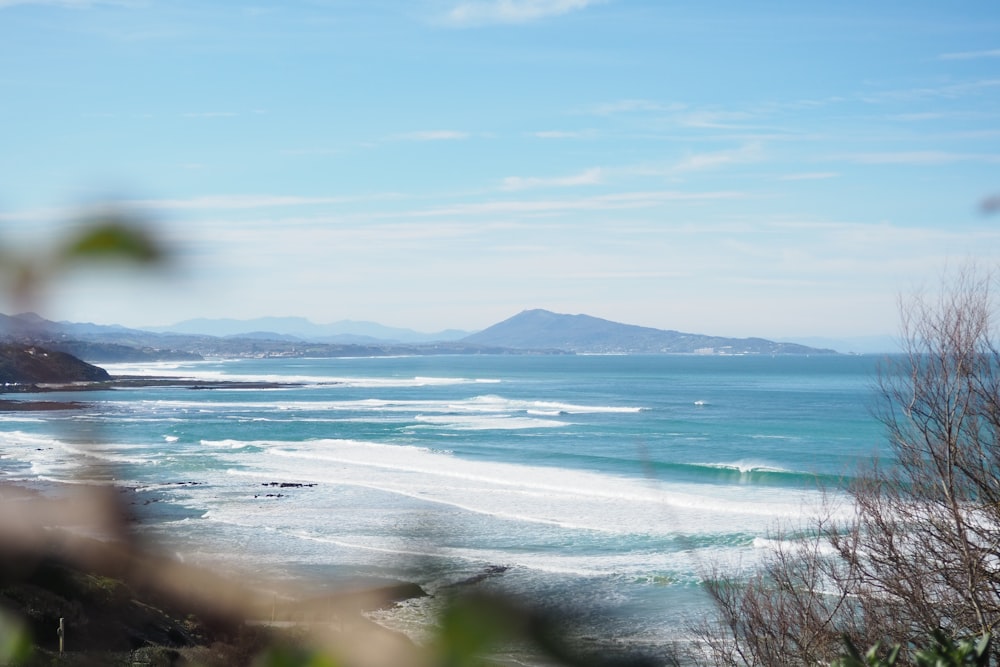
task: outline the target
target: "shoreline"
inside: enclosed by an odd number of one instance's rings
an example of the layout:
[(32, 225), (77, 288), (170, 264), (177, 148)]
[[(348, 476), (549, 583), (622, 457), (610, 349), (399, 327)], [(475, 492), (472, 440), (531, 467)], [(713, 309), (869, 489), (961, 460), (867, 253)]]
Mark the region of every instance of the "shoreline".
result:
[[(84, 393), (94, 391), (149, 387), (176, 387), (194, 390), (237, 389), (244, 390), (294, 388), (304, 386), (300, 383), (288, 382), (267, 382), (228, 380), (210, 381), (170, 376), (124, 376), (114, 376), (111, 380), (88, 382), (78, 382), (58, 384), (52, 383), (33, 385), (22, 385), (13, 390), (9, 386), (0, 391), (0, 397), (24, 394), (34, 394), (76, 392)], [(52, 401), (33, 399), (0, 398), (0, 412), (39, 412), (83, 409), (91, 405), (85, 401)]]

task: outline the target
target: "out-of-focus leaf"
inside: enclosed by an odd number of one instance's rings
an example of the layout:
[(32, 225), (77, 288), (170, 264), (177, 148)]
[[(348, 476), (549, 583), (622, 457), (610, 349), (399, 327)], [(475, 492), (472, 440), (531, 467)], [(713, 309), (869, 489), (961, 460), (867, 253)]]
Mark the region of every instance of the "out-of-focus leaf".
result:
[(894, 645), (885, 657), (881, 657), (881, 642), (877, 642), (862, 656), (849, 637), (845, 635), (844, 639), (846, 652), (831, 663), (829, 667), (894, 667), (898, 661), (901, 649), (900, 645)]
[(15, 665), (26, 661), (32, 653), (32, 643), (28, 631), (22, 622), (14, 616), (8, 613), (0, 613), (0, 664), (7, 665)]
[(340, 667), (341, 663), (328, 654), (317, 651), (311, 651), (277, 645), (268, 648), (252, 662), (255, 667)]
[(440, 620), (440, 629), (437, 639), (440, 664), (449, 667), (468, 667), (488, 664), (487, 657), (501, 642), (525, 638), (524, 624), (525, 620), (517, 608), (498, 599), (487, 596), (468, 596), (458, 598), (451, 603)]
[(88, 221), (75, 235), (70, 237), (59, 253), (60, 260), (68, 262), (103, 260), (124, 260), (144, 264), (154, 263), (163, 260), (165, 256), (163, 248), (143, 226), (123, 216), (108, 216)]
[(990, 658), (989, 649), (992, 637), (988, 634), (979, 639), (972, 638), (956, 640), (941, 630), (936, 630), (933, 634), (933, 643), (925, 649), (916, 652), (914, 656), (914, 663), (919, 667), (958, 667), (967, 665), (978, 667), (984, 667), (989, 664)]

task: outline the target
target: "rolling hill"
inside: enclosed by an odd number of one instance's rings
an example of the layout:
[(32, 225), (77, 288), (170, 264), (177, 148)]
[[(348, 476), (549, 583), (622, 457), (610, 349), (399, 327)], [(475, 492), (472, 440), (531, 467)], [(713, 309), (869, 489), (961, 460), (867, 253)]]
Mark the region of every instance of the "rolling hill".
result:
[(833, 350), (813, 348), (798, 344), (777, 342), (759, 338), (730, 338), (688, 333), (624, 324), (586, 315), (557, 314), (546, 310), (536, 309), (525, 311), (461, 340), (466, 343), (497, 346), (515, 349), (555, 349), (578, 353), (665, 354), (835, 354)]

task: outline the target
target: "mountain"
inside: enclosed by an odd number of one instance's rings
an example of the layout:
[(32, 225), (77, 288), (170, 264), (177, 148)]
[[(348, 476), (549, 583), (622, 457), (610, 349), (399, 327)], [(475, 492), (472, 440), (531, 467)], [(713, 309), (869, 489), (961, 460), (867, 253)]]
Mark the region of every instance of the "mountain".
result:
[(389, 327), (374, 322), (343, 320), (328, 324), (316, 324), (303, 317), (265, 317), (245, 320), (222, 318), (218, 319), (202, 318), (188, 320), (166, 327), (149, 327), (148, 331), (177, 334), (264, 338), (269, 335), (276, 340), (288, 340), (289, 336), (303, 341), (336, 343), (341, 344), (358, 343), (362, 344), (391, 342), (400, 343), (419, 343), (458, 340), (468, 335), (468, 331), (446, 330), (434, 333), (422, 333), (410, 329)]
[(659, 354), (663, 353), (746, 354), (834, 354), (834, 350), (813, 348), (793, 343), (781, 343), (758, 338), (739, 339), (686, 333), (618, 323), (586, 315), (565, 315), (539, 309), (528, 310), (463, 339), (464, 343), (505, 347), (516, 349), (555, 349), (579, 353)]

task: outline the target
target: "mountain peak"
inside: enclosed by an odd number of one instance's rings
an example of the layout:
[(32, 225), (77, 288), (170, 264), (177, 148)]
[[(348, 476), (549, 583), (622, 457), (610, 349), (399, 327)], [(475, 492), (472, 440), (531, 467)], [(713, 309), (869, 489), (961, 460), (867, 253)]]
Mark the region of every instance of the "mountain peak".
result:
[(789, 343), (780, 343), (758, 338), (738, 339), (687, 333), (619, 323), (583, 314), (572, 315), (555, 313), (544, 309), (529, 309), (464, 339), (467, 343), (522, 349), (554, 349), (582, 353), (651, 354), (664, 353), (737, 354), (812, 354), (833, 352)]

